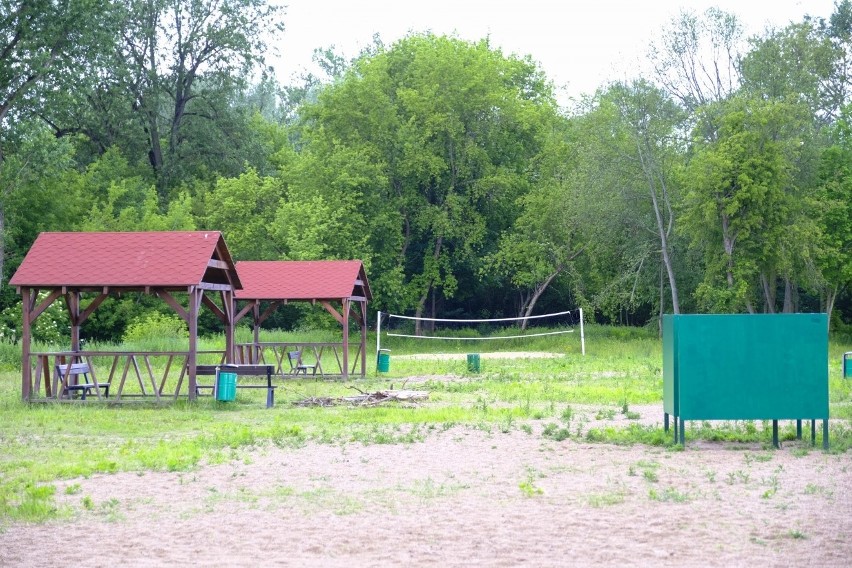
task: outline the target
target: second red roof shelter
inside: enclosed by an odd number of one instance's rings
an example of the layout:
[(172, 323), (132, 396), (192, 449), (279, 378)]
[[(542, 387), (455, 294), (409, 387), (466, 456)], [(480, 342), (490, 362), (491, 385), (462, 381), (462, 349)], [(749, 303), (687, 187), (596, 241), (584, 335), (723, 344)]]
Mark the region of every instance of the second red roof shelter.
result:
[[(235, 314), (235, 323), (251, 311), (253, 315), (253, 324), (255, 353), (260, 348), (259, 331), (261, 323), (270, 316), (279, 305), (294, 301), (304, 301), (321, 304), (342, 326), (343, 334), (342, 364), (341, 369), (343, 377), (347, 379), (349, 372), (349, 319), (354, 316), (360, 327), (360, 347), (361, 377), (366, 376), (367, 304), (372, 297), (363, 264), (360, 260), (325, 260), (321, 261), (240, 261), (235, 265), (243, 288), (235, 292), (235, 301), (247, 303)], [(269, 302), (268, 307), (261, 313), (261, 301)], [(339, 303), (342, 307), (339, 312), (334, 305)]]

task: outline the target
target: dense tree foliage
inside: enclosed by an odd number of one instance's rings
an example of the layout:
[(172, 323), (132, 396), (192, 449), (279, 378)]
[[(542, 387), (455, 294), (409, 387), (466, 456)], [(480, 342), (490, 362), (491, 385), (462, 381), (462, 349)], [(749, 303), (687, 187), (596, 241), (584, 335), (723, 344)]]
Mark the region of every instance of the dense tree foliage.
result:
[[(285, 10), (263, 0), (61, 0), (0, 0), (0, 275), (5, 283), (41, 230), (111, 231), (221, 229), (236, 259), (362, 259), (366, 264), (378, 309), (440, 317), (529, 315), (581, 306), (597, 320), (655, 325), (662, 313), (828, 311), (836, 329), (852, 320), (852, 1), (839, 0), (829, 18), (810, 17), (747, 39), (736, 17), (718, 9), (676, 16), (648, 49), (652, 76), (604, 85), (571, 110), (558, 107), (548, 78), (532, 59), (504, 54), (489, 43), (416, 32), (389, 46), (378, 38), (352, 61), (322, 47), (314, 55), (326, 75), (279, 86), (263, 59), (285, 22)], [(110, 299), (85, 326), (87, 337), (119, 339), (130, 324), (155, 316), (156, 303), (142, 298)], [(4, 284), (0, 298), (3, 325), (13, 326), (18, 297)]]

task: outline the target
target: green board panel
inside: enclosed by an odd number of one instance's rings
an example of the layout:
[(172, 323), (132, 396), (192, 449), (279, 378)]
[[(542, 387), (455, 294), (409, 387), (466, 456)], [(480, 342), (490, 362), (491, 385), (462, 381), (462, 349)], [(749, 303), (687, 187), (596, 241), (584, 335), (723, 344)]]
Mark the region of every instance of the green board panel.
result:
[(664, 412), (673, 415), (678, 415), (678, 410), (675, 406), (675, 388), (676, 384), (674, 379), (676, 372), (675, 367), (676, 363), (674, 342), (675, 338), (674, 331), (674, 317), (669, 315), (663, 315), (663, 356), (664, 394), (663, 398), (664, 406)]
[[(828, 347), (827, 316), (822, 314), (744, 314), (740, 315), (680, 315), (664, 317), (664, 410), (688, 420), (783, 419), (828, 419)], [(671, 392), (671, 404), (665, 401)]]

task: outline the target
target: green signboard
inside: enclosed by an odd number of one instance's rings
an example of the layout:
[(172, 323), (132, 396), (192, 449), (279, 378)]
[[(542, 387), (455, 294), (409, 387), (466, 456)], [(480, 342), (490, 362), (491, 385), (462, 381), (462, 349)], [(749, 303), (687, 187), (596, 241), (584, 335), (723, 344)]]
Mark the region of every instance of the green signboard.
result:
[(663, 325), (664, 413), (684, 420), (740, 420), (829, 419), (828, 388), (828, 326), (826, 314), (738, 314), (734, 315), (665, 315)]

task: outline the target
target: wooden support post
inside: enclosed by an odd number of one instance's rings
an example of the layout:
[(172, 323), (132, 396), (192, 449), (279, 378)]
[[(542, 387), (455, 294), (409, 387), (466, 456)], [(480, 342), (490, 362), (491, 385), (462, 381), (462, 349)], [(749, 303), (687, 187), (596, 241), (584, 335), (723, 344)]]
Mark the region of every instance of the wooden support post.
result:
[(188, 323), (189, 331), (189, 350), (187, 358), (188, 376), (189, 400), (194, 401), (197, 396), (196, 387), (197, 389), (196, 375), (198, 336), (198, 315), (203, 291), (194, 286), (189, 289), (189, 319)]
[(65, 299), (66, 305), (69, 313), (71, 337), (71, 351), (75, 352), (80, 351), (80, 332), (81, 328), (80, 307), (80, 292), (76, 291), (66, 292)]
[(225, 362), (229, 364), (234, 363), (235, 357), (234, 326), (234, 320), (235, 308), (233, 291), (222, 291), (221, 295), (222, 299), (224, 316), (224, 326), (226, 347)]
[(349, 344), (349, 322), (350, 300), (347, 298), (342, 298), (342, 312), (343, 320), (342, 324), (343, 328), (343, 354), (342, 352), (343, 362), (342, 377), (344, 380), (348, 379), (349, 368), (348, 366)]
[(251, 364), (259, 364), (260, 358), (259, 332), (261, 323), (260, 316), (260, 300), (254, 300), (254, 304), (252, 309), (253, 315), (253, 344), (252, 348), (253, 360), (250, 361)]
[(32, 385), (32, 369), (30, 363), (31, 337), (31, 310), (34, 303), (34, 298), (35, 292), (29, 288), (21, 288), (22, 300), (22, 401), (29, 401), (31, 395)]
[(366, 376), (366, 360), (367, 338), (367, 303), (366, 299), (362, 301), (359, 301), (361, 316), (360, 320), (361, 332), (361, 377), (363, 380)]

